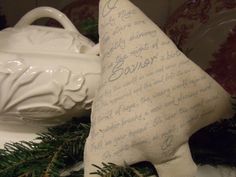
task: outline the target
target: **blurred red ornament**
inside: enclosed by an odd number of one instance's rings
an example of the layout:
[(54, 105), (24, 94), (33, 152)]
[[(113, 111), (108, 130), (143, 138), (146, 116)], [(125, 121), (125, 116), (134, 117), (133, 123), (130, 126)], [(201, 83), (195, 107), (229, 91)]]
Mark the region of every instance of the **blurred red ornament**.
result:
[(165, 31), (181, 50), (198, 65), (205, 70), (225, 88), (229, 93), (236, 94), (236, 21), (235, 17), (236, 11), (236, 0), (190, 0), (192, 1), (187, 1), (177, 9), (168, 21), (165, 27)]
[[(97, 27), (98, 21), (98, 10), (99, 0), (77, 0), (67, 5), (62, 9), (61, 10), (72, 22), (75, 26), (82, 34), (91, 39), (95, 42), (98, 42), (98, 31)], [(52, 26), (59, 27), (62, 26), (55, 21), (50, 19), (47, 23), (48, 26)]]

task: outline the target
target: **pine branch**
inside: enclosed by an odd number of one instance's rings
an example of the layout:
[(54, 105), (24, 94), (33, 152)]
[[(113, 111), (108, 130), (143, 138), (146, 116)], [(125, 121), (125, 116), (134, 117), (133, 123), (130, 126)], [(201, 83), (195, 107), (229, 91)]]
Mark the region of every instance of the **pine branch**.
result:
[(85, 20), (80, 23), (79, 30), (82, 34), (89, 38), (96, 43), (99, 41), (98, 28), (98, 19), (87, 19)]
[[(0, 149), (0, 177), (59, 177), (62, 171), (73, 166), (79, 162), (83, 161), (83, 155), (85, 142), (89, 133), (90, 125), (89, 123), (82, 123), (81, 119), (74, 119), (67, 123), (59, 126), (48, 129), (48, 132), (39, 134), (36, 142), (27, 142), (23, 141), (18, 143), (7, 143), (4, 149)], [(190, 142), (194, 160), (200, 164), (210, 164), (217, 165), (221, 164), (225, 165), (236, 166), (236, 145), (235, 141), (236, 133), (236, 115), (235, 118), (218, 122), (201, 130), (191, 138)], [(111, 163), (107, 164), (103, 163), (101, 167), (94, 165), (97, 167), (97, 171), (93, 173), (103, 177), (141, 177), (148, 176), (155, 174), (155, 170), (148, 165), (141, 165), (129, 166), (125, 164), (124, 167), (119, 166)], [(60, 177), (83, 177), (83, 168), (82, 170), (71, 172), (69, 175)]]
[(72, 171), (69, 175), (65, 176), (60, 176), (63, 177), (84, 177), (84, 170), (82, 169), (78, 171)]
[(102, 163), (102, 167), (100, 167), (96, 165), (93, 166), (97, 168), (97, 171), (90, 174), (95, 174), (100, 176), (103, 177), (145, 177), (150, 176), (156, 174), (149, 168), (144, 166), (141, 168), (133, 167), (129, 166), (126, 164), (123, 166), (119, 166), (115, 164), (111, 163), (105, 164), (107, 163)]
[[(40, 143), (31, 142), (9, 143), (5, 145), (5, 149), (0, 150), (0, 176), (9, 177), (59, 177), (61, 172), (67, 168), (83, 160), (83, 154), (85, 141), (88, 135), (90, 127), (89, 123), (85, 124), (80, 123), (78, 120), (75, 119), (70, 122), (66, 124), (56, 127), (48, 129), (50, 130), (46, 133), (41, 133), (37, 139)], [(131, 167), (126, 166), (122, 167), (112, 164), (103, 164), (105, 169), (99, 168), (103, 171), (105, 170), (107, 174), (99, 174), (102, 175), (112, 177), (117, 177), (120, 175), (124, 176), (128, 175), (129, 176), (140, 177), (145, 176), (143, 170), (138, 169)], [(79, 171), (73, 171), (70, 175), (64, 177), (83, 177), (83, 168)], [(148, 171), (146, 168), (146, 172)]]
[(56, 151), (50, 156), (48, 165), (45, 171), (43, 172), (42, 177), (58, 176), (59, 176), (59, 171), (61, 167), (62, 169), (65, 165), (63, 163), (59, 163), (57, 159), (61, 157), (59, 155), (62, 153), (63, 149), (65, 143), (62, 144), (62, 145), (58, 147)]
[(39, 134), (38, 141), (39, 139), (40, 143), (31, 142), (9, 143), (5, 145), (5, 149), (0, 150), (0, 176), (7, 177), (34, 177), (59, 177), (61, 171), (65, 168), (78, 162), (83, 160), (83, 154), (85, 141), (88, 135), (90, 126), (87, 124), (83, 124), (79, 121), (75, 119), (63, 125), (48, 129), (50, 130), (46, 133)]
[(44, 163), (43, 159), (47, 157), (47, 154), (43, 153), (45, 154), (37, 153), (36, 155), (34, 149), (35, 143), (31, 142), (23, 142), (19, 143), (7, 144), (5, 146), (5, 151), (1, 150), (0, 157), (0, 176), (8, 177), (9, 176), (14, 177), (12, 176), (17, 176), (25, 172), (31, 171), (31, 167), (33, 167), (29, 165), (32, 164), (36, 165), (40, 163)]

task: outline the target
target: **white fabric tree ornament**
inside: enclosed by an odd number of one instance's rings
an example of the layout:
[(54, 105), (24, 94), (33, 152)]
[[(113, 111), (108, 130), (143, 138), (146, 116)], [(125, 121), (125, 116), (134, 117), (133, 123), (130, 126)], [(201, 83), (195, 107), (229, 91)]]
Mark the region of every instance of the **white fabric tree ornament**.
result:
[(97, 170), (91, 164), (101, 165), (102, 162), (106, 163), (111, 162), (118, 165), (129, 164), (133, 164), (142, 161), (149, 161), (154, 164), (160, 177), (194, 177), (196, 172), (196, 166), (192, 159), (188, 144), (188, 140), (191, 135), (199, 129), (224, 117), (231, 111), (230, 97), (226, 91), (201, 69), (180, 52), (170, 39), (148, 18), (136, 7), (129, 0), (100, 0), (100, 13), (99, 17), (100, 49), (102, 61), (102, 80), (93, 105), (92, 110), (91, 131), (86, 143), (84, 159), (85, 161), (85, 177), (96, 176), (88, 174)]

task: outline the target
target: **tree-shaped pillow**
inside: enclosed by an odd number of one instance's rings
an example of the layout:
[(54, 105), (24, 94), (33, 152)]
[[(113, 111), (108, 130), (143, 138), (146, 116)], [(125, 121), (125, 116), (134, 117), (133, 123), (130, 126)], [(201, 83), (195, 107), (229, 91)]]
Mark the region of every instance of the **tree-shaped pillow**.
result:
[(119, 165), (136, 163), (142, 161), (149, 161), (153, 163), (161, 177), (194, 177), (196, 170), (196, 166), (192, 160), (188, 145), (188, 139), (194, 132), (207, 125), (222, 118), (231, 111), (230, 98), (227, 92), (207, 74), (178, 50), (171, 40), (156, 25), (128, 0), (100, 0), (99, 24), (100, 44), (100, 48), (102, 63), (102, 80), (93, 105), (92, 112), (92, 122), (90, 134), (87, 140), (85, 150), (85, 177), (90, 176), (90, 172), (97, 171), (91, 164), (101, 165), (102, 162), (111, 162)]

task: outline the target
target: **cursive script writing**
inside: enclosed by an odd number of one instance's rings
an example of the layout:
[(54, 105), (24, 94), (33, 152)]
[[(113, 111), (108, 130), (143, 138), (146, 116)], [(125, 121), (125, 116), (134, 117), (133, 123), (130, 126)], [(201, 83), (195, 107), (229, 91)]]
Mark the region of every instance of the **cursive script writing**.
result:
[(153, 65), (155, 59), (158, 57), (154, 56), (153, 57), (145, 59), (144, 61), (139, 61), (133, 64), (126, 66), (124, 64), (124, 60), (120, 60), (114, 64), (111, 75), (110, 74), (109, 80), (110, 82), (114, 81), (118, 79), (124, 75), (128, 75), (139, 71), (143, 69), (152, 65)]
[(102, 15), (104, 17), (108, 16), (111, 12), (112, 10), (116, 8), (116, 3), (117, 5), (118, 0), (107, 0), (107, 1), (104, 6), (103, 8)]

